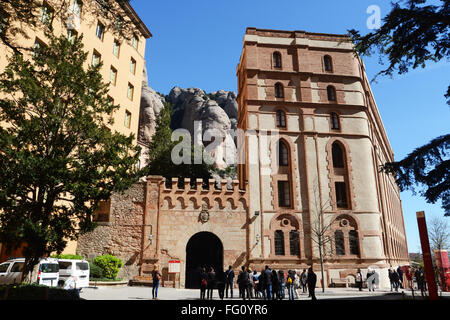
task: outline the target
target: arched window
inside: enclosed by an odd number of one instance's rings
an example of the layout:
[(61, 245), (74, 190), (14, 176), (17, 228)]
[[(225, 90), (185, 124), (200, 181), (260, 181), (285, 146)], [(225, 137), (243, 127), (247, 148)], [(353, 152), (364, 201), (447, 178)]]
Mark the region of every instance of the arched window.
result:
[(349, 233), (349, 240), (350, 254), (353, 255), (359, 255), (358, 236), (358, 232), (355, 230), (350, 230)]
[(282, 166), (288, 166), (289, 164), (289, 152), (286, 143), (280, 140), (279, 143), (279, 165)]
[(346, 183), (344, 182), (335, 182), (335, 186), (336, 204), (337, 208), (346, 209), (348, 209), (349, 205), (348, 204)]
[(275, 68), (282, 68), (282, 64), (281, 55), (280, 53), (276, 51), (276, 52), (273, 53), (273, 64)]
[(336, 230), (334, 234), (335, 238), (335, 245), (336, 255), (345, 255), (345, 251), (344, 236), (343, 232), (340, 230)]
[(325, 55), (324, 58), (324, 63), (325, 71), (327, 71), (331, 72), (332, 70), (332, 60), (330, 56), (329, 55)]
[(331, 128), (334, 130), (340, 130), (339, 116), (335, 113), (333, 111), (330, 115), (331, 124)]
[(299, 231), (295, 230), (291, 230), (289, 233), (290, 247), (290, 255), (300, 255), (300, 243), (299, 239), (300, 239), (299, 235)]
[(284, 235), (283, 231), (279, 230), (276, 230), (274, 236), (274, 243), (275, 255), (285, 255), (284, 242)]
[(281, 110), (277, 110), (276, 115), (277, 128), (278, 127), (286, 128), (286, 117), (285, 112)]
[(284, 93), (283, 86), (280, 82), (276, 83), (274, 87), (275, 91), (275, 97), (278, 98), (282, 98), (284, 97)]
[(338, 142), (334, 142), (332, 145), (332, 153), (333, 167), (336, 168), (344, 168), (344, 156), (343, 151), (339, 143)]
[(336, 92), (334, 87), (332, 86), (328, 86), (327, 89), (327, 96), (329, 101), (336, 101)]

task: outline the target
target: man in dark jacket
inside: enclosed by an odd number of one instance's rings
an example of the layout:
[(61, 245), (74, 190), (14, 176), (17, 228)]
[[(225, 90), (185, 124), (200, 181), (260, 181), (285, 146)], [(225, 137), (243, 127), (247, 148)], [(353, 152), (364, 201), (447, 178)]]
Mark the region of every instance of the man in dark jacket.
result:
[(312, 300), (317, 300), (315, 296), (315, 290), (317, 279), (317, 277), (313, 270), (311, 266), (308, 270), (308, 275), (307, 280), (308, 290), (310, 294)]
[(249, 275), (245, 267), (246, 266), (242, 266), (242, 270), (238, 276), (237, 283), (238, 283), (240, 295), (243, 299), (244, 300), (246, 299), (246, 295), (247, 293), (247, 298), (250, 299), (249, 284)]
[(225, 272), (226, 278), (226, 298), (228, 298), (228, 288), (230, 288), (230, 297), (233, 298), (233, 289), (234, 283), (233, 285), (235, 275), (233, 269), (232, 271), (232, 266), (229, 266), (229, 269)]
[(399, 279), (399, 284), (401, 289), (405, 288), (403, 286), (403, 271), (401, 267), (400, 266), (397, 268), (397, 272)]

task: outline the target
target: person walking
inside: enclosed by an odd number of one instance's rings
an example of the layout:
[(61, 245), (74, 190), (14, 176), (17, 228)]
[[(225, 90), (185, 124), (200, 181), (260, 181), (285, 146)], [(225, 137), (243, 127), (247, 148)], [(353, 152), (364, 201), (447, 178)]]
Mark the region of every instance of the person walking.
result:
[(315, 294), (315, 290), (317, 279), (317, 277), (312, 268), (311, 266), (308, 270), (307, 278), (307, 282), (309, 294), (312, 300), (317, 300)]
[(233, 285), (235, 275), (231, 265), (230, 265), (228, 269), (225, 273), (226, 279), (226, 298), (228, 298), (228, 289), (230, 289), (230, 297), (233, 298), (233, 289), (234, 283)]
[(306, 293), (307, 289), (307, 273), (306, 269), (303, 269), (303, 271), (300, 277), (300, 281), (302, 285), (303, 293)]
[(301, 287), (300, 277), (298, 271), (299, 270), (294, 270), (294, 287), (295, 299), (298, 299), (299, 297), (299, 293), (298, 291)]
[(254, 299), (254, 284), (253, 273), (251, 269), (249, 267), (248, 270), (247, 270), (249, 278), (248, 285), (249, 299)]
[(204, 266), (201, 270), (200, 275), (200, 298), (201, 300), (205, 300), (205, 295), (207, 287), (207, 282), (208, 284), (207, 278), (208, 280), (208, 275)]
[(239, 287), (240, 297), (244, 300), (246, 300), (246, 296), (247, 294), (247, 298), (250, 299), (249, 288), (249, 276), (248, 272), (245, 268), (245, 266), (243, 266), (242, 265), (240, 274), (238, 276), (237, 282)]
[(420, 267), (415, 271), (414, 276), (415, 276), (418, 288), (421, 292), (422, 297), (424, 297), (425, 291), (426, 290), (425, 283), (425, 279), (424, 274), (421, 267)]
[(360, 292), (361, 290), (362, 292), (363, 277), (360, 269), (358, 267), (355, 280), (357, 286)]
[(391, 276), (392, 278), (393, 286), (396, 292), (398, 292), (398, 289), (400, 285), (399, 274), (394, 270), (392, 270)]
[(267, 264), (265, 267), (264, 273), (265, 293), (265, 299), (270, 300), (271, 300), (272, 296), (272, 271)]
[(156, 263), (154, 266), (154, 270), (152, 272), (153, 285), (152, 290), (152, 299), (157, 299), (159, 285), (161, 280), (162, 276), (159, 270), (159, 267)]
[(256, 270), (254, 270), (253, 275), (254, 288), (255, 294), (255, 298), (261, 298), (261, 291), (260, 280), (260, 276), (258, 275)]
[(402, 269), (400, 265), (399, 267), (398, 265), (397, 272), (399, 279), (399, 285), (401, 289), (404, 289), (403, 282), (404, 274)]
[(286, 282), (286, 277), (283, 270), (279, 270), (278, 273), (278, 277), (280, 285), (279, 289), (280, 293), (280, 298), (281, 300), (285, 298)]
[(216, 274), (216, 284), (218, 291), (219, 298), (222, 300), (224, 299), (224, 295), (226, 278), (225, 273), (223, 270), (219, 270)]
[(281, 300), (281, 289), (280, 280), (278, 276), (278, 274), (274, 268), (272, 271), (272, 300), (278, 299), (276, 300)]
[(213, 267), (210, 267), (209, 270), (207, 277), (207, 299), (209, 299), (211, 300), (213, 296), (213, 289), (214, 291), (216, 281), (215, 274)]
[(374, 291), (374, 285), (373, 287), (374, 278), (374, 273), (376, 272), (371, 270), (373, 269), (368, 268), (367, 276), (366, 277), (367, 286), (369, 290), (370, 291)]
[(295, 279), (294, 271), (289, 269), (286, 281), (286, 284), (288, 291), (289, 300), (294, 300)]

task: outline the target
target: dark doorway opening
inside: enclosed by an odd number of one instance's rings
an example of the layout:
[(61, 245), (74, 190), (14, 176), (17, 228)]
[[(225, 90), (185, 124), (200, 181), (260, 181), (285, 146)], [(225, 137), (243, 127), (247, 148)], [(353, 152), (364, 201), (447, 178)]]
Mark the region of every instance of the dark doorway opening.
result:
[(219, 271), (223, 271), (223, 246), (221, 241), (215, 234), (208, 232), (199, 232), (191, 237), (186, 246), (186, 265), (185, 288), (197, 289), (200, 288), (200, 272), (202, 267), (213, 267), (216, 273)]

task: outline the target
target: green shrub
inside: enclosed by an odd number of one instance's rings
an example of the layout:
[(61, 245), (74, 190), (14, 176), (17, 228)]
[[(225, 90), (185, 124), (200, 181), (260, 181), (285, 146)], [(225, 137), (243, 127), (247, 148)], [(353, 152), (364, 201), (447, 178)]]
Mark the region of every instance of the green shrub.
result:
[(60, 254), (56, 255), (53, 255), (51, 256), (52, 258), (61, 259), (80, 260), (83, 260), (83, 257), (81, 255), (73, 254)]
[(89, 262), (90, 270), (90, 278), (93, 279), (99, 279), (104, 277), (103, 274), (103, 269), (97, 265), (91, 262)]
[(102, 268), (103, 272), (103, 276), (109, 279), (114, 279), (116, 278), (119, 271), (123, 264), (123, 262), (118, 258), (114, 256), (106, 254), (108, 255), (98, 256), (94, 259), (94, 264), (95, 264), (101, 268)]

